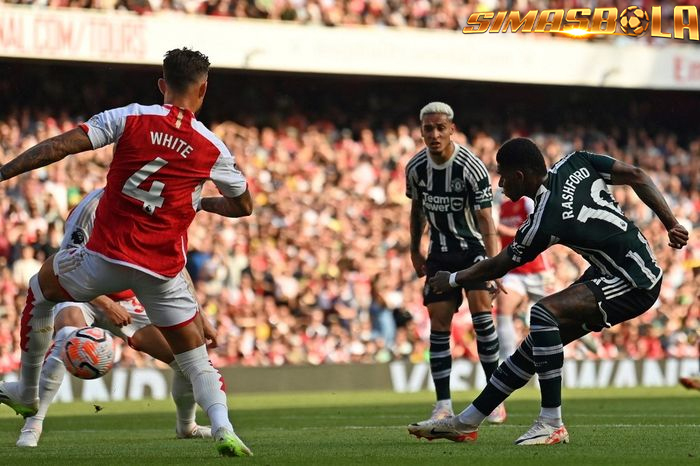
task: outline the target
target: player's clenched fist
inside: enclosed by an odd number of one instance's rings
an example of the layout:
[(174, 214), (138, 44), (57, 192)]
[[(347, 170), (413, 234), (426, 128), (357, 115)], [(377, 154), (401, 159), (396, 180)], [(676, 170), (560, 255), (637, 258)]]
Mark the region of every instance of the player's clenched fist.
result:
[(676, 249), (680, 249), (686, 245), (688, 241), (689, 237), (688, 231), (679, 223), (678, 223), (668, 230), (669, 240), (669, 246)]
[(443, 293), (448, 291), (452, 288), (449, 282), (449, 278), (451, 273), (447, 271), (439, 271), (430, 279), (429, 283), (434, 292), (439, 293)]

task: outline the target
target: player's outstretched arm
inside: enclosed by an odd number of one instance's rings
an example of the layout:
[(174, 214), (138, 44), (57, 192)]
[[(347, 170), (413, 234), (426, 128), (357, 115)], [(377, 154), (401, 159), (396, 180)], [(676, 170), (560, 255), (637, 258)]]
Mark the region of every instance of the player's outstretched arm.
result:
[(511, 270), (519, 265), (512, 261), (507, 252), (507, 249), (503, 249), (499, 254), (494, 257), (478, 262), (470, 268), (464, 269), (456, 273), (453, 280), (454, 284), (450, 282), (451, 273), (446, 271), (439, 271), (429, 282), (433, 290), (438, 293), (442, 293), (447, 291), (454, 287), (461, 286), (469, 288), (485, 281), (493, 280), (501, 277)]
[(94, 149), (86, 133), (80, 128), (74, 129), (55, 137), (47, 139), (27, 150), (0, 168), (0, 181), (9, 179), (24, 173), (56, 162), (64, 158), (69, 155), (83, 152)]
[(233, 198), (223, 197), (225, 196), (202, 198), (200, 206), (202, 210), (209, 212), (218, 214), (227, 217), (235, 218), (248, 216), (252, 214), (253, 208), (253, 201), (247, 188), (244, 193), (237, 197)]
[(631, 186), (639, 198), (657, 215), (668, 231), (669, 237), (669, 246), (680, 249), (686, 245), (688, 240), (688, 232), (677, 220), (660, 192), (646, 172), (641, 168), (616, 160), (612, 166), (611, 173), (611, 180), (612, 184), (625, 184)]

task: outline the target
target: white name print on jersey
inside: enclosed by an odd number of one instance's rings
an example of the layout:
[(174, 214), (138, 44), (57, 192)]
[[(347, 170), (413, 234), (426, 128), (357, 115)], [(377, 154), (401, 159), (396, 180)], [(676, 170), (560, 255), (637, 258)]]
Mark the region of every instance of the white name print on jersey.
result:
[(577, 170), (570, 175), (565, 182), (562, 191), (562, 207), (565, 209), (562, 213), (562, 219), (569, 219), (574, 217), (573, 210), (573, 203), (576, 186), (582, 181), (590, 176), (590, 172), (585, 167)]
[(154, 131), (150, 131), (151, 143), (155, 145), (161, 145), (176, 151), (185, 159), (193, 150), (193, 147), (183, 140), (167, 133)]

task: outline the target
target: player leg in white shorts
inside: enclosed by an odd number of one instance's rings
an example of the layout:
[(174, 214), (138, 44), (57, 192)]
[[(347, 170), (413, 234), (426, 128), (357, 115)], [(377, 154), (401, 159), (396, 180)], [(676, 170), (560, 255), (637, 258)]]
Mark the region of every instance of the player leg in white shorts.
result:
[[(198, 426), (194, 421), (196, 408), (191, 385), (174, 362), (174, 358), (161, 334), (152, 326), (139, 302), (135, 299), (114, 302), (128, 314), (130, 322), (120, 327), (109, 319), (99, 307), (93, 304), (67, 302), (56, 305), (53, 311), (55, 335), (53, 344), (44, 362), (39, 383), (39, 409), (36, 415), (26, 418), (25, 422), (16, 445), (20, 447), (37, 447), (43, 428), (43, 423), (49, 407), (58, 391), (64, 378), (65, 367), (60, 355), (66, 339), (76, 329), (87, 326), (94, 326), (105, 329), (125, 340), (133, 347), (171, 365), (175, 373), (173, 381), (172, 393), (177, 409), (177, 421), (176, 432), (178, 438), (198, 438), (211, 437), (210, 427)], [(120, 324), (127, 321), (121, 319)]]
[(169, 365), (174, 370), (173, 384), (171, 390), (177, 413), (176, 436), (181, 439), (192, 438), (212, 438), (211, 427), (197, 425), (195, 421), (196, 405), (192, 386), (175, 361), (174, 356), (167, 342), (161, 333), (150, 321), (141, 303), (135, 297), (130, 299), (117, 302), (129, 313), (132, 322), (119, 328), (103, 314), (99, 314), (96, 325), (106, 329), (125, 340), (132, 348), (145, 353)]
[(514, 316), (519, 312), (528, 309), (529, 302), (537, 302), (545, 296), (545, 273), (508, 273), (502, 279), (502, 284), (508, 293), (499, 293), (497, 297), (497, 330), (500, 346), (500, 358), (503, 362), (514, 352), (518, 343), (513, 322)]
[(74, 331), (79, 328), (92, 325), (95, 320), (95, 308), (88, 303), (79, 303), (67, 302), (56, 305), (53, 310), (54, 326), (55, 332), (54, 341), (45, 359), (41, 372), (39, 386), (39, 408), (35, 416), (27, 417), (16, 445), (20, 447), (36, 447), (43, 431), (43, 422), (49, 407), (60, 387), (65, 375), (65, 366), (60, 355), (66, 339)]
[(32, 277), (26, 306), (22, 314), (20, 381), (13, 383), (0, 383), (0, 401), (24, 416), (34, 416), (38, 408), (38, 388), (43, 357), (50, 344), (53, 325), (51, 310), (56, 302), (73, 301), (88, 302), (99, 296), (127, 289), (133, 290), (146, 309), (151, 321), (158, 326), (169, 345), (179, 366), (193, 386), (195, 400), (207, 414), (211, 422), (217, 450), (220, 454), (230, 456), (251, 456), (251, 452), (235, 433), (228, 416), (227, 398), (222, 377), (209, 360), (201, 323), (197, 321), (198, 307), (181, 273), (171, 279), (160, 279), (134, 268), (110, 262), (83, 248), (60, 251), (44, 263), (38, 274)]

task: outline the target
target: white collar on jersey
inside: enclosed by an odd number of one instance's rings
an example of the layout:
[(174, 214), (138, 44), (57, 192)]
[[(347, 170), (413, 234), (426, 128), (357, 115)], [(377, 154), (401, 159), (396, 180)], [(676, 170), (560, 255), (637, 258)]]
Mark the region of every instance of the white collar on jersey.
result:
[(429, 163), (433, 169), (442, 169), (446, 168), (451, 165), (459, 149), (460, 145), (453, 141), (451, 141), (454, 147), (453, 151), (448, 160), (441, 164), (435, 163), (428, 151), (427, 158)]

